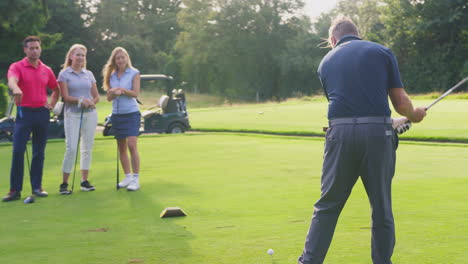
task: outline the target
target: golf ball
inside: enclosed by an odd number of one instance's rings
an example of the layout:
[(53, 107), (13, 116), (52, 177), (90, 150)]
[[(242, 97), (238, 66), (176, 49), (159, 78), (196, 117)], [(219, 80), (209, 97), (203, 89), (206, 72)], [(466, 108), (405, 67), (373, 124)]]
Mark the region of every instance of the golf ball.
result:
[(272, 249), (268, 249), (267, 253), (270, 255), (273, 255), (274, 254), (274, 250)]

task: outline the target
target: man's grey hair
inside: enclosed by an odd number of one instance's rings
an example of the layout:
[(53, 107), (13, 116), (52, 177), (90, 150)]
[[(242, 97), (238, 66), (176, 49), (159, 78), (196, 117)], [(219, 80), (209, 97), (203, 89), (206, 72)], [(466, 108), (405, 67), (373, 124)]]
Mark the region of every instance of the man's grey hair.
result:
[(329, 29), (329, 43), (331, 46), (331, 37), (334, 36), (338, 42), (343, 36), (350, 34), (354, 35), (359, 36), (359, 33), (357, 28), (353, 21), (350, 18), (342, 16), (343, 17), (338, 17), (334, 19)]

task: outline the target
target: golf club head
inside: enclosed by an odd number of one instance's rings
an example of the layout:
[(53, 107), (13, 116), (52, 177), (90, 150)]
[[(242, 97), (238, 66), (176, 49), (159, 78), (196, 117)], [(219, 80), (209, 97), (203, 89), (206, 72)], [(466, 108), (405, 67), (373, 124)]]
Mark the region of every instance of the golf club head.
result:
[(35, 199), (33, 195), (30, 195), (32, 196), (27, 196), (29, 197), (25, 198), (23, 202), (25, 203), (23, 204), (29, 204), (34, 203)]

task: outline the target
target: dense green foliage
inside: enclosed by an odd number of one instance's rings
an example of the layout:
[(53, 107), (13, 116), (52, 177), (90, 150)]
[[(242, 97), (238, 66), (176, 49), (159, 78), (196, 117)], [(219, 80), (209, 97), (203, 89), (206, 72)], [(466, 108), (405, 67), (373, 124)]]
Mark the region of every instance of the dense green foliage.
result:
[(7, 97), (8, 99), (7, 91), (8, 87), (4, 84), (3, 84), (0, 79), (0, 119), (3, 118), (4, 115), (7, 107), (8, 101)]
[(333, 9), (313, 21), (299, 12), (304, 5), (304, 0), (185, 0), (143, 0), (139, 1), (123, 0), (90, 1), (68, 0), (6, 0), (0, 2), (0, 8), (7, 11), (0, 14), (0, 75), (5, 76), (8, 65), (22, 57), (21, 41), (26, 35), (35, 34), (43, 38), (43, 60), (58, 73), (68, 47), (75, 43), (82, 43), (88, 47), (88, 68), (92, 70), (100, 83), (101, 69), (114, 47), (123, 46), (130, 52), (135, 66), (143, 73), (162, 73), (176, 76), (176, 84), (196, 93), (212, 93), (229, 99), (259, 100), (282, 99), (289, 97), (322, 93), (315, 72), (321, 59), (328, 50), (320, 47), (327, 35), (331, 20), (339, 15), (347, 15), (356, 22), (364, 39), (375, 41), (390, 47), (399, 59), (403, 81), (410, 92), (422, 93), (445, 90), (462, 78), (468, 75), (468, 7), (465, 0), (343, 0)]
[(311, 25), (307, 18), (297, 16), (296, 11), (304, 5), (303, 1), (295, 0), (285, 0), (251, 1), (241, 0), (223, 1), (213, 0), (211, 1), (187, 1), (187, 7), (183, 9), (179, 15), (179, 21), (183, 30), (177, 41), (177, 51), (181, 54), (182, 76), (194, 85), (204, 92), (212, 92), (231, 97), (243, 97), (247, 99), (255, 99), (282, 98), (290, 96), (294, 93), (309, 94), (320, 89), (319, 83), (311, 74), (315, 56), (323, 56), (324, 52), (316, 48), (320, 41), (318, 37), (310, 33)]

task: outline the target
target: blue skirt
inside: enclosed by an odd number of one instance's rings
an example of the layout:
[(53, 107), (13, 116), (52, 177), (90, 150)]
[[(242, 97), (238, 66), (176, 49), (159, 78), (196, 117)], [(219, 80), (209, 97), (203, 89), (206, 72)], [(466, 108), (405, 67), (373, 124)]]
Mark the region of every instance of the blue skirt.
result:
[(120, 114), (112, 114), (111, 117), (112, 124), (111, 131), (115, 136), (116, 139), (120, 139), (125, 138), (131, 136), (139, 136), (139, 133), (141, 121), (141, 112), (132, 112), (134, 113)]

